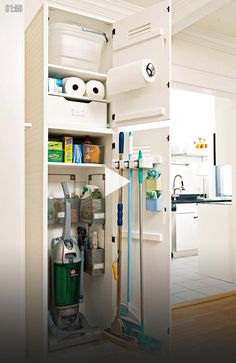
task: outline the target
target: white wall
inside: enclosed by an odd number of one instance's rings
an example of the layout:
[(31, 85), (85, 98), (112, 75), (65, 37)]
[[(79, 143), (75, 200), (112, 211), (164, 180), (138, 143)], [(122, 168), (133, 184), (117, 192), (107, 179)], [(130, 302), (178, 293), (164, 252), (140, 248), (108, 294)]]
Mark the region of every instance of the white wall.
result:
[[(24, 353), (24, 288), (25, 284), (24, 267), (24, 108), (23, 85), (24, 71), (23, 67), (24, 41), (24, 18), (23, 13), (13, 13), (5, 11), (5, 6), (10, 1), (1, 1), (0, 8), (0, 42), (1, 54), (0, 60), (1, 70), (1, 86), (0, 90), (1, 106), (1, 121), (0, 144), (1, 166), (0, 191), (1, 216), (0, 220), (1, 242), (0, 295), (0, 322), (1, 326), (0, 341), (1, 361), (18, 361)], [(17, 4), (23, 4), (23, 0), (18, 0)]]
[(235, 102), (228, 98), (216, 97), (216, 128), (217, 132), (216, 139), (216, 143), (217, 147), (216, 151), (217, 165), (231, 164), (233, 163), (234, 155), (233, 149), (235, 144), (234, 133), (236, 117)]
[[(236, 161), (235, 146), (236, 124), (236, 99), (222, 98), (216, 98), (216, 114), (217, 136), (217, 164), (221, 165), (226, 164), (232, 164), (232, 195), (233, 199), (232, 214), (232, 220), (235, 221), (236, 219), (236, 205), (235, 201), (236, 189)], [(232, 222), (233, 228), (233, 241), (231, 253), (233, 256), (232, 265), (234, 277), (234, 283), (236, 283), (236, 224)]]
[(189, 166), (175, 165), (172, 164), (171, 169), (171, 180), (173, 185), (173, 177), (177, 174), (182, 174), (184, 183), (186, 189), (184, 193), (203, 193), (203, 181), (202, 177), (197, 175), (200, 162), (206, 161), (212, 163), (212, 146), (212, 135), (215, 129), (215, 97), (210, 95), (176, 89), (172, 89), (171, 108), (172, 117), (171, 118), (171, 138), (172, 152), (183, 152), (191, 154), (194, 154), (202, 152), (202, 150), (196, 149), (194, 143), (198, 137), (204, 137), (209, 145), (207, 150), (203, 150), (211, 155), (209, 158), (193, 157), (183, 157), (178, 156), (172, 157), (172, 162), (179, 163), (189, 163)]
[(27, 27), (37, 12), (41, 6), (43, 4), (44, 0), (25, 0), (25, 28)]

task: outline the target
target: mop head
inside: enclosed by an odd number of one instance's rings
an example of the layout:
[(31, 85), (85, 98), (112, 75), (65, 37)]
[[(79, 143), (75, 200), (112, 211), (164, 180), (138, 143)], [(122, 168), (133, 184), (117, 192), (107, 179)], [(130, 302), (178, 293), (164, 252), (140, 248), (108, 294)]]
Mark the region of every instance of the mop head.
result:
[(161, 344), (159, 343), (161, 342), (156, 339), (150, 336), (146, 336), (144, 332), (144, 328), (143, 325), (131, 311), (126, 306), (122, 304), (121, 307), (121, 318), (124, 326), (125, 332), (125, 334), (135, 340), (140, 348), (146, 351), (155, 352), (160, 352)]
[(153, 352), (160, 352), (161, 346), (160, 341), (150, 336), (145, 335), (144, 330), (144, 324), (145, 323), (141, 322), (141, 333), (139, 339), (139, 343), (140, 347), (146, 351)]

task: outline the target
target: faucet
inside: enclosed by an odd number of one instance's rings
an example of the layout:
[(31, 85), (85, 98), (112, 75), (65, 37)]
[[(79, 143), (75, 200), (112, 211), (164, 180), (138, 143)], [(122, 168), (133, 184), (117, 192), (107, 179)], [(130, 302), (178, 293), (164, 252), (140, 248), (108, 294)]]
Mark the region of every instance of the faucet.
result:
[[(184, 191), (185, 190), (184, 186), (183, 179), (182, 175), (178, 174), (176, 175), (175, 176), (173, 182), (173, 193), (174, 191), (173, 195), (176, 196), (177, 196), (182, 192), (180, 191)], [(176, 182), (177, 177), (178, 178), (180, 178), (181, 183), (181, 187), (177, 187), (175, 186)], [(180, 193), (176, 193), (177, 189), (179, 192)]]

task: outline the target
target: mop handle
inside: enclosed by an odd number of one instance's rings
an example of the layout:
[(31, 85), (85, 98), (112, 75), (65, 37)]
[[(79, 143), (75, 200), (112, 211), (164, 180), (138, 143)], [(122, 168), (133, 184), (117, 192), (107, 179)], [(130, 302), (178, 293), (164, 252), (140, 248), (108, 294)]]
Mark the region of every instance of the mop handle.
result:
[(144, 299), (143, 280), (143, 215), (142, 217), (143, 210), (142, 199), (142, 195), (143, 189), (142, 191), (143, 179), (143, 170), (141, 166), (142, 155), (142, 151), (140, 149), (138, 157), (139, 163), (138, 175), (139, 187), (139, 219), (140, 249), (140, 300), (141, 320), (141, 338), (145, 337), (144, 336)]
[[(133, 172), (131, 166), (128, 171), (129, 184), (128, 187), (128, 258), (127, 279), (127, 305), (131, 304), (132, 294), (132, 268), (133, 270), (132, 263), (132, 184)], [(133, 159), (133, 133), (131, 130), (129, 133), (129, 161)]]
[(63, 190), (65, 202), (65, 220), (63, 228), (63, 232), (62, 236), (65, 242), (71, 239), (71, 208), (70, 195), (68, 187), (66, 182), (63, 182), (61, 183)]

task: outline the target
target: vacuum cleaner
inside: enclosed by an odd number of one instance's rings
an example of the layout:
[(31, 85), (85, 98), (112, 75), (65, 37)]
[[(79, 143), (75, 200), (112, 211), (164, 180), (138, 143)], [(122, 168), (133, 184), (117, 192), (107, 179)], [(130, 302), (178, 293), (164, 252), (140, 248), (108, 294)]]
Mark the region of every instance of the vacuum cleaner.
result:
[(79, 310), (80, 301), (82, 300), (83, 272), (84, 267), (83, 254), (83, 250), (81, 254), (76, 238), (71, 237), (71, 209), (70, 196), (67, 184), (62, 181), (62, 185), (65, 201), (65, 222), (62, 237), (53, 238), (51, 244), (52, 249), (51, 266), (51, 304), (49, 314), (49, 327), (50, 341), (49, 346), (51, 350), (59, 348), (87, 342), (98, 339), (101, 335), (99, 330), (89, 324), (84, 316)]

